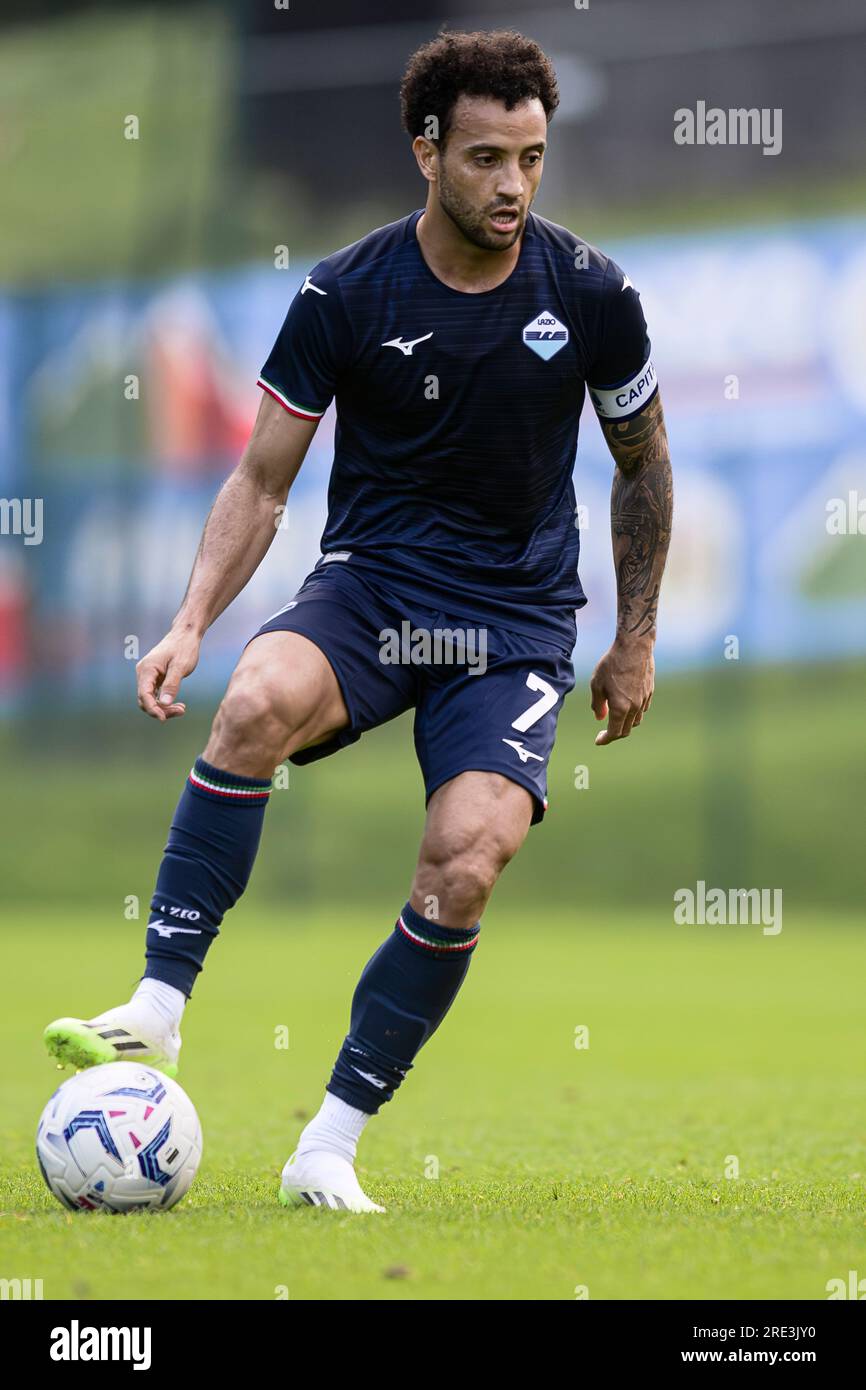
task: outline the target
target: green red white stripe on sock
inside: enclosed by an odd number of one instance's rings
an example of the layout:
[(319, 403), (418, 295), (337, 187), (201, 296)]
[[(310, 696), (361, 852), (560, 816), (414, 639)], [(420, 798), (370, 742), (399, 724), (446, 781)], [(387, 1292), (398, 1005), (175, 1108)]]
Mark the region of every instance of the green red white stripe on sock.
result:
[(245, 784), (238, 784), (227, 781), (222, 781), (203, 773), (194, 766), (189, 773), (189, 780), (192, 786), (218, 796), (236, 800), (251, 801), (265, 801), (271, 793), (271, 783), (257, 783), (251, 781)]
[(423, 928), (407, 924), (402, 913), (397, 921), (397, 928), (413, 943), (425, 949), (442, 953), (466, 953), (474, 948), (478, 939), (480, 927), (458, 933), (454, 931), (449, 932), (450, 940), (446, 938), (444, 929), (438, 929), (439, 934), (435, 934), (436, 928), (428, 932)]

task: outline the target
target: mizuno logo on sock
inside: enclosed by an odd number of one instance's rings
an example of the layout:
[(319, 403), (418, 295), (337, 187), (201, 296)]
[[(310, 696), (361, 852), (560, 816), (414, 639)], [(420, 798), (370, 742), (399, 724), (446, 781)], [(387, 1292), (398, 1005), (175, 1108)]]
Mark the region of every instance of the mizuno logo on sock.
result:
[(188, 934), (202, 934), (200, 929), (185, 928), (166, 923), (161, 920), (148, 924), (148, 930), (153, 929), (162, 937), (169, 937), (173, 934), (179, 933)]
[(370, 1073), (364, 1072), (360, 1068), (352, 1066), (354, 1070), (364, 1079), (368, 1081), (379, 1089), (385, 1089), (388, 1083)]

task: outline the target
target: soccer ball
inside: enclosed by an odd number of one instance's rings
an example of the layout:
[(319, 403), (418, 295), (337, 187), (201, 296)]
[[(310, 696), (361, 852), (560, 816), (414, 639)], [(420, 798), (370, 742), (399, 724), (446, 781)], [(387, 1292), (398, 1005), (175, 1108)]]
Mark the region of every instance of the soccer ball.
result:
[(131, 1062), (111, 1062), (80, 1072), (63, 1083), (52, 1095), (42, 1114), (35, 1139), (40, 1170), (51, 1192), (66, 1208), (123, 1212), (142, 1208), (167, 1209), (183, 1198), (193, 1181), (202, 1156), (201, 1127), (193, 1104), (180, 1086), (158, 1070)]

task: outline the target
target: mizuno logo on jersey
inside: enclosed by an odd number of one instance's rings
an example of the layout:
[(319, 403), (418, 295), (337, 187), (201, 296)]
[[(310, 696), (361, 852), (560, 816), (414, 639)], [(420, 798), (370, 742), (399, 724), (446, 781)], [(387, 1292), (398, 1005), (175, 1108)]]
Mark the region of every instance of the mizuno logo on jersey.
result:
[(568, 343), (569, 335), (568, 329), (549, 311), (544, 311), (522, 329), (523, 343), (544, 360), (549, 360)]
[(300, 293), (302, 295), (309, 289), (320, 295), (326, 296), (327, 292), (313, 284), (309, 275), (307, 275), (302, 286)]
[(413, 349), (416, 345), (433, 337), (433, 330), (425, 335), (409, 341), (404, 342), (401, 336), (383, 343), (379, 346), (398, 348), (405, 356), (413, 356)]

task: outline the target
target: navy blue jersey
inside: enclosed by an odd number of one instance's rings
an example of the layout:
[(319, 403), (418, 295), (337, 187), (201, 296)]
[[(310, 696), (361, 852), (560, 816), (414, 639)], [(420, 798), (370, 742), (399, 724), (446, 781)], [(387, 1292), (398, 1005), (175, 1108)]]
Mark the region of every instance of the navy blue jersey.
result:
[(572, 474), (586, 384), (600, 416), (625, 419), (644, 407), (656, 389), (640, 297), (614, 262), (561, 226), (529, 213), (517, 264), (506, 282), (484, 293), (467, 293), (448, 287), (427, 266), (415, 234), (420, 209), (320, 261), (298, 290), (258, 383), (296, 416), (318, 419), (335, 398), (337, 418), (323, 553), (384, 576), (393, 594), (436, 601), (444, 610), (500, 622), (506, 616), (518, 631), (546, 629), (573, 643), (575, 610), (586, 602), (577, 573), (579, 542)]

